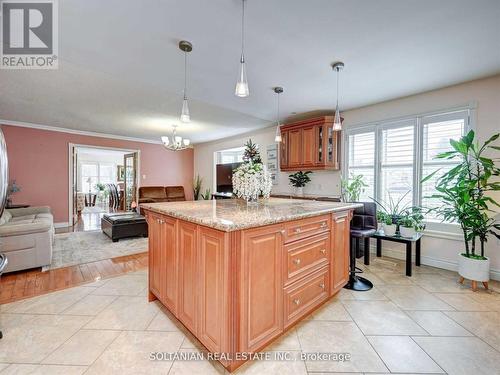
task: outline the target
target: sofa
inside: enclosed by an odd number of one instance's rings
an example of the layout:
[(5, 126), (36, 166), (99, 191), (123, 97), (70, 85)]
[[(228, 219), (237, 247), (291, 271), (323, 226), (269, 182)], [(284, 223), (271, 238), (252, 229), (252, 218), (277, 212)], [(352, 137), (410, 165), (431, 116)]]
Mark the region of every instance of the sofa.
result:
[(183, 186), (140, 186), (139, 189), (139, 198), (138, 203), (152, 203), (163, 202), (182, 201), (186, 200)]
[(0, 251), (5, 254), (8, 260), (7, 268), (3, 272), (9, 272), (49, 265), (52, 259), (52, 253), (54, 237), (54, 229), (53, 216), (49, 207), (34, 207), (30, 208), (6, 209), (0, 219)]

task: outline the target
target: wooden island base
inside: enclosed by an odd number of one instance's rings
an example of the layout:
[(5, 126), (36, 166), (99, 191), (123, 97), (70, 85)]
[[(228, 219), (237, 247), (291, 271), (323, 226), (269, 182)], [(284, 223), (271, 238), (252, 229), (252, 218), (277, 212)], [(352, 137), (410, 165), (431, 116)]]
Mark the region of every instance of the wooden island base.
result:
[(262, 349), (337, 293), (348, 282), (349, 256), (349, 225), (353, 208), (332, 213), (248, 229), (225, 231), (215, 229), (149, 210), (145, 205), (149, 231), (149, 300), (158, 299), (210, 352), (221, 353), (229, 359), (220, 361), (227, 370), (233, 371), (246, 361), (238, 359), (238, 353), (254, 353)]

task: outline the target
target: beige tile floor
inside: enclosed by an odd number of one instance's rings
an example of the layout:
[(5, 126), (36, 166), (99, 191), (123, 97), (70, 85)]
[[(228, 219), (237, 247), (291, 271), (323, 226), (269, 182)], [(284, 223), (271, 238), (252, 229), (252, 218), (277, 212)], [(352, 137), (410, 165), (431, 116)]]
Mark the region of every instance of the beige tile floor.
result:
[[(466, 286), (458, 285), (456, 273), (425, 266), (414, 268), (414, 277), (404, 277), (404, 262), (383, 258), (373, 260), (370, 266), (365, 268), (365, 276), (374, 282), (375, 288), (368, 292), (342, 291), (328, 303), (267, 348), (269, 352), (289, 352), (295, 361), (258, 361), (246, 364), (236, 373), (243, 374), (399, 373), (500, 374), (500, 283), (492, 282), (490, 292), (482, 290), (474, 293)], [(0, 306), (0, 324), (5, 336), (0, 342), (0, 374), (224, 374), (221, 364), (205, 361), (149, 361), (150, 352), (197, 352), (203, 349), (197, 340), (188, 332), (157, 302), (147, 303), (147, 272), (142, 271)], [(351, 353), (350, 361), (302, 361), (299, 354), (313, 352)]]

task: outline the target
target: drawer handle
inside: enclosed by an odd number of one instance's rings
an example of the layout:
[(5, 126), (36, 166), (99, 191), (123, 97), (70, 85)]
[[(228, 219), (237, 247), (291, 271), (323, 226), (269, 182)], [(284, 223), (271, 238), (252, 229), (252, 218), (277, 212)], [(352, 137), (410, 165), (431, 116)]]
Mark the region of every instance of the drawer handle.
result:
[(325, 285), (326, 284), (322, 283), (320, 285), (319, 283), (319, 287), (322, 289), (325, 289)]
[(294, 264), (299, 265), (301, 262), (301, 260), (299, 259), (294, 259), (293, 262)]
[(301, 232), (301, 228), (299, 227), (300, 228), (296, 228), (294, 232), (296, 233), (300, 233)]
[(321, 228), (325, 228), (327, 225), (327, 223), (326, 222), (322, 222), (321, 224)]
[(326, 249), (320, 249), (320, 253), (325, 254), (326, 254)]
[(293, 301), (295, 305), (299, 305), (300, 304), (300, 300), (298, 299), (296, 299)]

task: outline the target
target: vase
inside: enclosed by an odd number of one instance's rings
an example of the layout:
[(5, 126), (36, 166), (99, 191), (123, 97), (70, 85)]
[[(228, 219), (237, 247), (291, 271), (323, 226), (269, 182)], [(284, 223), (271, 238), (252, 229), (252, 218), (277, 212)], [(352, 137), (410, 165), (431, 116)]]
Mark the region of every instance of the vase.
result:
[(253, 206), (258, 205), (258, 198), (254, 197), (251, 197), (246, 199), (246, 202), (248, 206)]
[(485, 260), (468, 258), (460, 253), (458, 255), (458, 271), (459, 275), (467, 279), (474, 281), (485, 282), (489, 281), (490, 266), (490, 262), (489, 258), (483, 259)]
[(415, 236), (416, 234), (416, 232), (414, 228), (412, 227), (408, 227), (400, 226), (400, 235), (403, 237), (407, 238), (411, 238)]
[(301, 197), (303, 197), (304, 196), (303, 187), (295, 187), (295, 195)]

